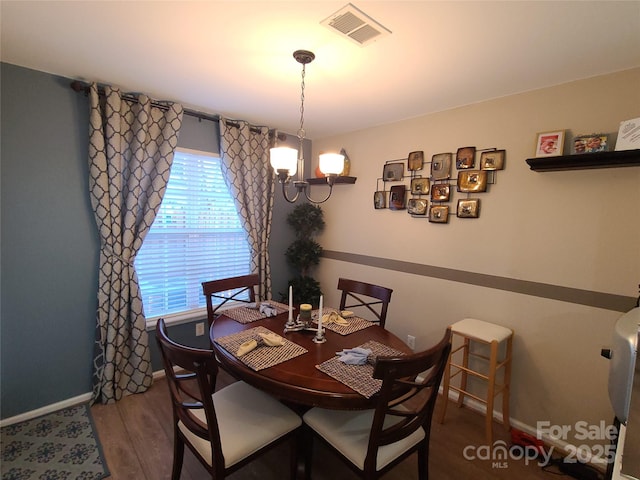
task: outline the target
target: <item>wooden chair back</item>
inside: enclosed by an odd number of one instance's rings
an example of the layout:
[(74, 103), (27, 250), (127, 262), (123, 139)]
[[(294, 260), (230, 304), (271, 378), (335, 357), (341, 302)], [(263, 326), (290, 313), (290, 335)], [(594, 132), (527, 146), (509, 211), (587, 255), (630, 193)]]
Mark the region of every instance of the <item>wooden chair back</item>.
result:
[[(212, 350), (194, 348), (181, 345), (171, 340), (168, 336), (164, 319), (159, 319), (156, 326), (156, 337), (162, 357), (165, 372), (171, 398), (174, 420), (174, 430), (178, 431), (179, 420), (194, 434), (210, 442), (211, 448), (212, 470), (220, 472), (219, 478), (223, 478), (225, 465), (222, 453), (220, 434), (212, 396), (214, 392), (218, 370), (218, 366)], [(203, 410), (205, 414), (206, 425), (193, 414), (198, 410)]]
[[(440, 384), (444, 373), (451, 346), (451, 334), (448, 328), (440, 342), (428, 350), (410, 355), (394, 357), (379, 357), (375, 365), (373, 376), (383, 381), (374, 415), (365, 464), (365, 478), (368, 474), (375, 475), (378, 450), (382, 446), (393, 443), (410, 435), (422, 426), (426, 434), (422, 444), (418, 448), (424, 449), (424, 463), (420, 462), (419, 469), (425, 469), (428, 461), (428, 447), (432, 418)], [(401, 421), (385, 428), (384, 421), (388, 415), (403, 419)], [(411, 451), (410, 449), (394, 463), (406, 457)], [(421, 473), (418, 478), (426, 478)]]
[(339, 309), (342, 310), (360, 307), (365, 307), (375, 316), (381, 327), (385, 326), (386, 319), (388, 308), (393, 290), (389, 288), (368, 283), (344, 278), (339, 278), (337, 289), (342, 291)]
[[(208, 321), (209, 329), (214, 321), (217, 310), (231, 300), (250, 303), (256, 302), (255, 286), (260, 285), (260, 279), (259, 274), (250, 274), (241, 276), (227, 278), (204, 282), (202, 283), (203, 293), (206, 299)], [(214, 306), (213, 298), (224, 300), (221, 303)], [(241, 298), (244, 293), (248, 293), (248, 300)], [(227, 294), (231, 291), (236, 291), (230, 295)]]

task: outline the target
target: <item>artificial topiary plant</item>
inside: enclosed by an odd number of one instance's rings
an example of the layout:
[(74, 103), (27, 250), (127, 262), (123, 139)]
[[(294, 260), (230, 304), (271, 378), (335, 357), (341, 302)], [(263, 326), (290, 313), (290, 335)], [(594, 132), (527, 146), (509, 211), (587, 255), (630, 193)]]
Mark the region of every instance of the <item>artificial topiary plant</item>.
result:
[(293, 287), (295, 303), (308, 303), (317, 307), (321, 293), (320, 285), (309, 273), (311, 267), (318, 265), (322, 252), (322, 247), (312, 238), (324, 229), (325, 224), (322, 210), (319, 206), (308, 203), (303, 203), (296, 206), (287, 217), (287, 222), (295, 231), (296, 239), (286, 250), (285, 255), (288, 262), (298, 271), (298, 275), (288, 283)]

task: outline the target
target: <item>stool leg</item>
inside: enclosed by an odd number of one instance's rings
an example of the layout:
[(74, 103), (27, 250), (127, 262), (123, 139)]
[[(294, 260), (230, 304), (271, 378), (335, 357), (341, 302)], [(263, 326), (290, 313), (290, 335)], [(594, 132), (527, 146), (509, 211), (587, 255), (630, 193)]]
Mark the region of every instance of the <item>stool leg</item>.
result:
[[(468, 391), (467, 390), (467, 370), (462, 370), (461, 372), (460, 389), (457, 403), (458, 407), (462, 407), (465, 395), (464, 392)], [(466, 369), (468, 369), (469, 362), (470, 342), (469, 338), (465, 337), (464, 339), (463, 352), (462, 366)]]
[(507, 430), (510, 430), (510, 382), (511, 374), (512, 352), (512, 336), (507, 339), (505, 356), (504, 375), (504, 387), (502, 391), (502, 402), (503, 420), (503, 424)]
[(498, 342), (494, 340), (491, 342), (490, 363), (489, 368), (487, 397), (486, 405), (487, 403), (486, 420), (486, 436), (488, 445), (492, 445), (493, 412), (495, 393), (495, 385), (497, 361), (498, 349)]

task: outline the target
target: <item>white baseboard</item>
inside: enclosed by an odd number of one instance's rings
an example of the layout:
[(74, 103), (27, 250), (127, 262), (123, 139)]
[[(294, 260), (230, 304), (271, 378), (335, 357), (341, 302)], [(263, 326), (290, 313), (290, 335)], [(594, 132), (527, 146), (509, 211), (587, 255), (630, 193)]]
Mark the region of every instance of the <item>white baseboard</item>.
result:
[[(30, 420), (49, 413), (65, 408), (73, 406), (90, 401), (92, 396), (91, 392), (80, 395), (58, 402), (8, 418), (0, 420), (0, 428), (24, 421)], [(164, 370), (154, 371), (152, 375), (154, 380), (165, 377)]]
[[(564, 455), (571, 453), (576, 454), (576, 452), (581, 454), (579, 458), (586, 458), (588, 463), (602, 471), (606, 470), (608, 464), (606, 459), (600, 456), (592, 455), (590, 451), (586, 451), (567, 442), (541, 433), (534, 427), (514, 419), (510, 418), (510, 422), (511, 426), (542, 440), (546, 445), (554, 447), (555, 450)], [(486, 415), (486, 404), (467, 397), (462, 405), (481, 414)], [(502, 423), (503, 419), (502, 412), (494, 410), (492, 415), (495, 420)], [(449, 390), (449, 399), (456, 403), (459, 395), (457, 391)], [(442, 395), (442, 385), (439, 390)]]
[(27, 412), (5, 419), (0, 420), (0, 427), (4, 427), (10, 425), (35, 418), (55, 411), (61, 409), (87, 402), (91, 399), (92, 393), (86, 393), (81, 395), (74, 397)]

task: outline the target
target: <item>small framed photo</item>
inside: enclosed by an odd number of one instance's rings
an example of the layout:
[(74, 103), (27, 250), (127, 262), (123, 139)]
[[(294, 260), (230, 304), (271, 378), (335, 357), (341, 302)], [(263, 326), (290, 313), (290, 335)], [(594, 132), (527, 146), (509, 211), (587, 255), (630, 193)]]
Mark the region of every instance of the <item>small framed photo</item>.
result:
[(389, 195), (389, 209), (394, 210), (400, 210), (405, 209), (405, 203), (406, 189), (404, 185), (397, 185), (391, 187)]
[(458, 170), (465, 169), (473, 169), (475, 165), (475, 157), (476, 149), (474, 145), (470, 147), (462, 147), (457, 150), (456, 157), (456, 167)]
[(429, 209), (429, 222), (436, 223), (447, 223), (449, 216), (449, 206), (436, 205), (432, 205)]
[(385, 209), (386, 207), (386, 191), (377, 191), (375, 192), (374, 193), (374, 208), (377, 209)]
[(407, 209), (409, 214), (414, 215), (426, 215), (427, 209), (427, 200), (419, 198), (412, 198), (408, 200), (408, 204)]
[(558, 131), (544, 132), (538, 133), (537, 138), (535, 157), (541, 157), (562, 156), (563, 151), (565, 132), (563, 129)]
[(385, 163), (383, 171), (383, 181), (401, 181), (403, 177), (404, 173), (404, 163)]
[(420, 177), (416, 177), (411, 179), (411, 195), (427, 195), (429, 192), (429, 188), (430, 182), (428, 178)]
[(424, 151), (414, 151), (409, 153), (408, 158), (408, 170), (413, 171), (422, 170), (423, 166), (424, 156)]
[(491, 151), (486, 151), (481, 153), (480, 164), (481, 170), (486, 170), (491, 171), (496, 170), (500, 170), (504, 169), (505, 150), (493, 150)]
[(572, 153), (576, 154), (592, 153), (608, 151), (608, 134), (593, 134), (589, 135), (581, 135), (573, 138)]
[(487, 188), (487, 171), (481, 170), (467, 170), (458, 172), (457, 187), (458, 192), (485, 192)]
[(431, 188), (431, 202), (445, 202), (449, 201), (450, 197), (450, 188), (449, 184), (433, 184)]
[(458, 200), (457, 207), (457, 217), (462, 218), (479, 218), (480, 200), (476, 198), (470, 198), (468, 199), (462, 199)]
[(432, 180), (442, 180), (449, 179), (451, 175), (451, 171), (452, 153), (440, 153), (432, 156), (431, 169), (431, 176)]

